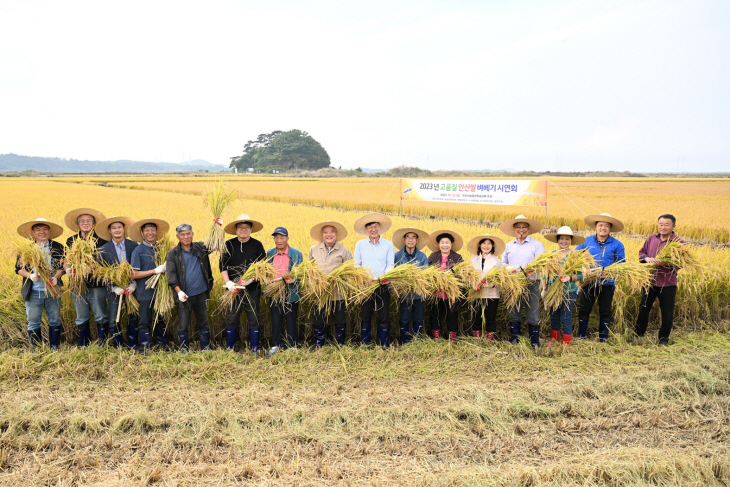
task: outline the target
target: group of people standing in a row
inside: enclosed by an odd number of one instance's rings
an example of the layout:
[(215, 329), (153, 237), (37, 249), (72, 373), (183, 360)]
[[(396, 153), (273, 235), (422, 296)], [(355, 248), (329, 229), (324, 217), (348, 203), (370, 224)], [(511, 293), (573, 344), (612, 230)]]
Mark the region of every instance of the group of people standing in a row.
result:
[[(158, 242), (171, 227), (166, 221), (152, 218), (137, 220), (125, 216), (105, 217), (98, 209), (79, 208), (66, 213), (65, 224), (76, 233), (65, 241), (69, 249), (76, 239), (96, 239), (99, 260), (109, 265), (127, 261), (134, 270), (128, 287), (105, 286), (95, 278), (87, 279), (85, 295), (72, 294), (81, 347), (90, 343), (90, 319), (93, 312), (100, 345), (108, 339), (114, 347), (125, 343), (117, 317), (122, 296), (134, 293), (140, 304), (139, 312), (128, 315), (125, 344), (139, 351), (151, 348), (153, 339), (166, 350), (170, 347), (162, 317), (154, 315), (154, 289), (147, 289), (146, 281), (156, 274), (166, 273), (178, 310), (178, 339), (181, 349), (188, 349), (190, 322), (195, 315), (201, 350), (209, 350), (208, 303), (214, 282), (209, 249), (201, 242), (195, 242), (192, 226), (184, 222), (175, 228), (178, 245), (168, 252), (165, 263), (157, 266)], [(390, 338), (390, 293), (387, 281), (379, 279), (391, 267), (409, 263), (420, 267), (435, 266), (446, 272), (464, 260), (459, 253), (465, 242), (458, 233), (447, 229), (430, 233), (411, 227), (396, 230), (390, 242), (381, 236), (391, 228), (391, 219), (380, 213), (370, 213), (355, 221), (354, 230), (365, 237), (356, 243), (353, 255), (341, 242), (349, 232), (340, 222), (322, 221), (311, 228), (310, 235), (316, 242), (309, 250), (307, 259), (314, 259), (325, 274), (353, 258), (358, 266), (366, 267), (380, 285), (362, 305), (360, 339), (365, 346), (373, 343), (372, 318), (377, 313), (377, 340), (385, 348)], [(286, 277), (292, 267), (304, 261), (303, 252), (290, 246), (287, 228), (277, 227), (272, 233), (274, 247), (268, 250), (252, 234), (263, 230), (263, 223), (243, 214), (223, 227), (233, 238), (225, 242), (227, 252), (220, 254), (219, 269), (226, 289), (237, 294), (225, 321), (227, 349), (233, 350), (238, 339), (241, 314), (246, 313), (249, 329), (249, 348), (255, 352), (259, 350), (261, 284), (253, 279), (241, 280), (244, 271), (255, 262), (265, 259), (275, 268), (278, 277), (286, 280), (287, 294), (286, 303), (271, 302), (272, 333), (270, 354), (298, 344), (299, 283)], [(37, 271), (16, 265), (16, 272), (23, 278), (22, 293), (26, 306), (30, 343), (41, 343), (41, 319), (44, 308), (48, 317), (50, 349), (56, 350), (60, 343), (60, 298), (46, 293), (46, 286), (62, 286), (62, 275), (77, 272), (69, 264), (63, 245), (53, 240), (64, 233), (61, 226), (41, 218), (18, 226), (18, 233), (35, 241), (46, 257), (53, 276), (45, 282)], [(572, 343), (572, 311), (579, 294), (578, 339), (587, 338), (590, 312), (598, 300), (599, 314), (598, 338), (601, 342), (609, 339), (615, 282), (601, 278), (579, 289), (582, 273), (552, 277), (563, 282), (566, 299), (551, 315), (551, 342)], [(489, 234), (474, 236), (467, 244), (473, 267), (484, 275), (495, 267), (507, 266), (514, 272), (523, 272), (530, 262), (545, 251), (543, 244), (530, 236), (542, 230), (540, 222), (521, 215), (500, 225), (501, 232), (515, 239), (508, 242)], [(674, 239), (675, 217), (667, 214), (658, 218), (658, 232), (648, 237), (638, 255), (642, 261), (657, 265), (653, 285), (642, 297), (635, 333), (644, 336), (653, 302), (659, 298), (662, 318), (658, 344), (666, 346), (671, 331), (678, 270), (655, 259), (664, 244)], [(584, 218), (596, 233), (585, 238), (564, 227), (544, 238), (558, 244), (561, 257), (566, 258), (573, 245), (587, 249), (601, 268), (626, 260), (623, 244), (610, 234), (623, 231), (623, 223), (606, 213)], [(539, 301), (547, 281), (534, 273), (526, 273), (528, 284), (525, 298), (509, 311), (509, 329), (512, 343), (520, 341), (522, 314), (524, 309), (532, 347), (540, 346)], [(476, 290), (480, 294), (472, 325), (473, 337), (495, 340), (500, 289), (487, 283)], [(430, 310), (430, 335), (439, 340), (445, 324), (449, 340), (456, 341), (461, 302), (439, 291)], [(424, 335), (425, 297), (413, 293), (399, 302), (400, 342), (405, 345), (414, 337)], [(326, 345), (326, 324), (332, 314), (337, 345), (346, 344), (346, 312), (343, 296), (334, 295), (331, 310), (313, 310), (314, 346)], [(433, 252), (427, 257), (422, 250), (427, 247)]]

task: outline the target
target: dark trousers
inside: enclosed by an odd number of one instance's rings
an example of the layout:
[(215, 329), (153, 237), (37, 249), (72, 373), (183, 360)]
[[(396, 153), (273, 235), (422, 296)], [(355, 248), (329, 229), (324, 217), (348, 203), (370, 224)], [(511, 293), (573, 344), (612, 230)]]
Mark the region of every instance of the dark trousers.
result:
[(661, 312), (661, 326), (658, 336), (659, 340), (668, 340), (670, 334), (673, 326), (673, 318), (677, 286), (672, 286), (662, 287), (652, 286), (648, 291), (642, 294), (641, 302), (635, 330), (637, 335), (642, 336), (645, 334), (648, 325), (650, 312), (656, 299), (658, 298)]
[(195, 314), (198, 330), (208, 329), (207, 304), (207, 292), (203, 293), (189, 297), (187, 301), (183, 302), (178, 302), (178, 332), (188, 332), (193, 312)]
[[(333, 311), (335, 327), (345, 327), (346, 323), (345, 300), (338, 300), (333, 302)], [(321, 328), (326, 326), (329, 318), (324, 309), (313, 308), (313, 324), (314, 328)]]
[(487, 333), (495, 333), (497, 325), (496, 317), (499, 302), (499, 298), (478, 299), (479, 306), (474, 310), (474, 316), (472, 326), (472, 331), (481, 331), (484, 326)]
[(272, 333), (272, 346), (282, 346), (282, 335), (283, 321), (286, 320), (286, 338), (287, 344), (291, 347), (296, 347), (298, 339), (297, 317), (298, 315), (298, 303), (287, 303), (281, 304), (275, 303), (271, 305)]
[(610, 322), (612, 315), (612, 302), (615, 289), (615, 285), (604, 285), (594, 282), (581, 289), (580, 293), (579, 314), (579, 318), (588, 318), (596, 300), (598, 300), (599, 310), (599, 316), (601, 321)]
[(239, 291), (238, 295), (235, 300), (232, 308), (229, 312), (226, 318), (226, 328), (238, 328), (240, 321), (241, 312), (245, 311), (248, 322), (250, 328), (259, 328), (259, 312), (261, 292), (261, 287), (259, 286), (252, 292), (247, 289)]
[(165, 324), (164, 317), (161, 315), (157, 316), (154, 307), (154, 300), (148, 301), (140, 301), (139, 318), (140, 316), (138, 329), (150, 331), (154, 324), (154, 328), (160, 327), (165, 328)]
[(458, 332), (458, 310), (453, 310), (448, 299), (437, 298), (430, 311), (430, 320), (431, 330), (441, 330), (444, 316), (447, 326), (447, 330), (450, 332)]
[(387, 285), (381, 286), (377, 288), (370, 298), (362, 304), (362, 319), (361, 321), (363, 326), (370, 326), (374, 312), (377, 312), (379, 326), (384, 327), (389, 327), (390, 323), (389, 311), (390, 305), (390, 293)]

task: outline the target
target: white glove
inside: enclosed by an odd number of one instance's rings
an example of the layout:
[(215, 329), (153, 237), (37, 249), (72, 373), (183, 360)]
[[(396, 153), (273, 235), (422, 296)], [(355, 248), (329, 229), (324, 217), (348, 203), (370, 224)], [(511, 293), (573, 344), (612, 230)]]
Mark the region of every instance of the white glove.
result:
[(219, 217), (215, 219), (214, 222), (220, 226), (223, 226), (223, 221), (221, 217)]
[(130, 294), (134, 292), (136, 290), (137, 286), (136, 281), (133, 280), (126, 289), (128, 292), (128, 294)]
[(245, 280), (241, 280), (240, 283), (241, 285), (245, 287), (251, 284), (254, 280), (255, 279), (249, 279)]
[(155, 274), (161, 274), (165, 272), (166, 270), (166, 263), (161, 264), (163, 265), (157, 266), (154, 270)]
[(236, 288), (236, 284), (233, 281), (229, 280), (225, 283), (225, 287), (230, 291), (232, 292), (236, 292), (239, 290)]
[(75, 274), (75, 272), (73, 268), (69, 267), (65, 269), (66, 274), (70, 276), (76, 275)]
[(540, 295), (542, 299), (544, 299), (546, 295), (546, 290), (542, 290)]
[(184, 291), (180, 290), (182, 291), (178, 292), (178, 297), (181, 302), (184, 302), (188, 300), (188, 296), (187, 295)]
[(33, 282), (37, 282), (40, 277), (35, 268), (29, 273), (29, 279)]
[(571, 277), (569, 276), (560, 276), (559, 279), (561, 282), (565, 283), (571, 280)]
[(50, 278), (49, 283), (50, 286), (54, 287), (58, 284), (58, 280), (55, 276)]
[(116, 286), (114, 286), (113, 289), (114, 294), (118, 295), (116, 296), (122, 296), (120, 295), (124, 294), (124, 289), (120, 287)]

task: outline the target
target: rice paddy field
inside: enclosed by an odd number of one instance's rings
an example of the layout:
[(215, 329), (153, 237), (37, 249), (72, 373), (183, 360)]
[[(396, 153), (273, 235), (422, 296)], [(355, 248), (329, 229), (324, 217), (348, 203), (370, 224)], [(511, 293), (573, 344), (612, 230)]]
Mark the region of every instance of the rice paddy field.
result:
[[(110, 215), (163, 218), (171, 224), (192, 223), (198, 241), (204, 239), (213, 219), (200, 198), (213, 177), (73, 177), (0, 180), (4, 211), (0, 213), (0, 233), (5, 235), (0, 264), (0, 485), (504, 485), (703, 485), (730, 485), (730, 272), (727, 226), (728, 180), (555, 180), (585, 212), (608, 212), (624, 221), (631, 231), (621, 237), (632, 260), (659, 214), (669, 212), (678, 216), (678, 234), (703, 244), (694, 250), (704, 269), (680, 274), (675, 329), (670, 347), (655, 346), (658, 317), (654, 313), (646, 340), (629, 339), (639, 297), (627, 296), (616, 308), (616, 334), (606, 345), (590, 340), (564, 347), (544, 347), (538, 355), (525, 344), (481, 343), (463, 336), (456, 345), (426, 340), (382, 350), (355, 346), (292, 350), (270, 357), (216, 347), (209, 352), (139, 354), (94, 346), (78, 350), (70, 298), (64, 295), (62, 349), (57, 353), (28, 350), (20, 278), (13, 273), (14, 253), (9, 237), (20, 223), (40, 217), (61, 223), (67, 210), (88, 205)], [(320, 221), (334, 218), (349, 228), (366, 210), (398, 211), (397, 179), (313, 180), (231, 177), (228, 183), (240, 197), (222, 214), (225, 222), (244, 212), (264, 223), (264, 231), (253, 236), (273, 248), (272, 228), (285, 225), (291, 234), (290, 245), (306, 252), (312, 243), (308, 228)], [(489, 224), (523, 213), (542, 218), (526, 208), (431, 206), (403, 208), (411, 217), (393, 216), (393, 227), (414, 226), (429, 231), (449, 227), (467, 239), (486, 232), (505, 237)], [(583, 213), (566, 198), (562, 203), (551, 186), (548, 221), (553, 227), (566, 223), (584, 231)], [(211, 335), (221, 345), (223, 318), (210, 303)], [(312, 338), (308, 310), (303, 309), (299, 325), (304, 340)], [(348, 332), (357, 328), (358, 312), (349, 312)], [(359, 237), (352, 232), (343, 242), (351, 250)], [(213, 299), (218, 299), (223, 286), (218, 274)], [(498, 336), (504, 339), (506, 323), (501, 319)], [(271, 332), (265, 315), (264, 340)], [(245, 324), (239, 338), (248, 339)], [(461, 317), (466, 329), (469, 310)], [(556, 246), (537, 236), (550, 249)]]

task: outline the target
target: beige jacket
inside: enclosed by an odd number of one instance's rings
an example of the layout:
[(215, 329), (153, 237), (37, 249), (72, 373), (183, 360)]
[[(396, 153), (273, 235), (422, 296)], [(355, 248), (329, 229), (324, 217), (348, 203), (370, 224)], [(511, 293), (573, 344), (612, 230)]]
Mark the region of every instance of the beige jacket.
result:
[[(352, 253), (340, 243), (336, 241), (328, 256), (325, 244), (324, 242), (319, 242), (311, 247), (309, 251), (309, 260), (314, 259), (319, 265), (322, 272), (328, 274), (341, 264), (352, 259)], [(340, 300), (344, 298), (338, 294), (334, 296), (334, 300)]]
[[(502, 261), (491, 253), (486, 259), (484, 263), (484, 269), (482, 269), (482, 257), (478, 255), (472, 257), (470, 262), (475, 269), (480, 271), (483, 277), (489, 270), (495, 267), (501, 267)], [(488, 288), (485, 284), (481, 289), (481, 298), (485, 299), (488, 298), (492, 299), (500, 297), (499, 291), (497, 287)]]

